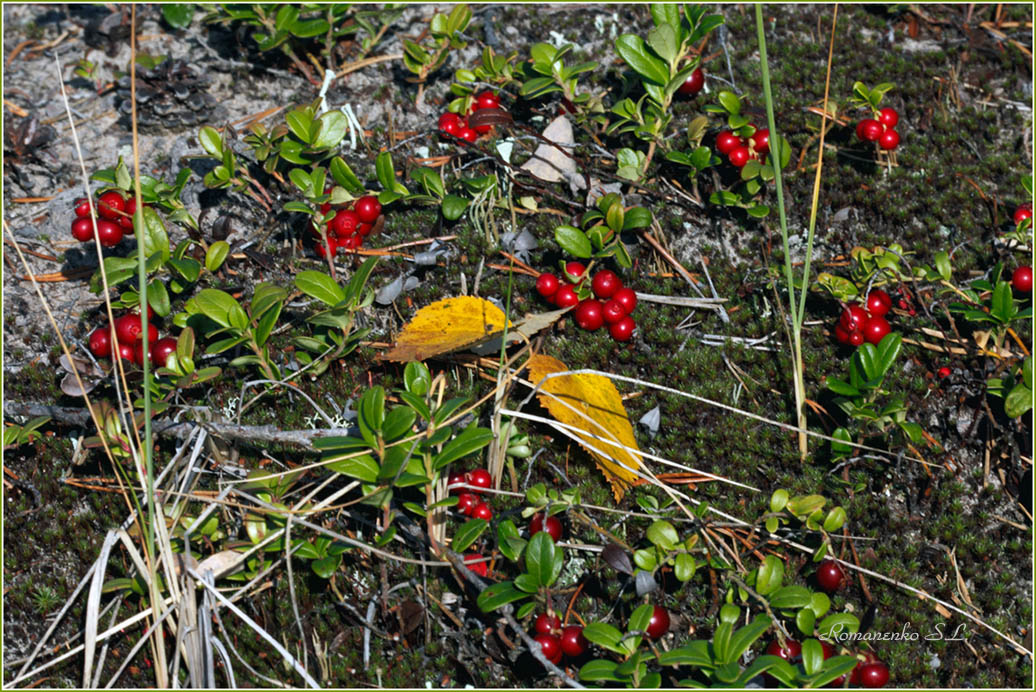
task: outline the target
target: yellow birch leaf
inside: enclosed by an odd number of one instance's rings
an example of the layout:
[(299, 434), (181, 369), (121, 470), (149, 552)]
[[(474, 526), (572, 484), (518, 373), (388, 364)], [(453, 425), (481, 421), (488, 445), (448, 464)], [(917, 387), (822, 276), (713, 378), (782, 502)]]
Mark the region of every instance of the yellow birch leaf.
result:
[[(619, 393), (610, 379), (593, 373), (555, 377), (547, 380), (539, 390), (555, 395), (539, 394), (538, 399), (556, 420), (584, 431), (575, 433), (610, 483), (617, 502), (621, 500), (625, 491), (637, 477), (633, 470), (641, 468), (641, 456), (606, 442), (610, 440), (635, 450), (639, 450), (628, 416)], [(530, 381), (537, 386), (547, 374), (569, 370), (563, 362), (546, 355), (535, 355), (529, 361)]]
[[(459, 296), (438, 301), (418, 310), (414, 317), (402, 330), (393, 348), (381, 356), (382, 359), (399, 362), (422, 361), (428, 358), (469, 348), (503, 331), (507, 316), (500, 309), (485, 299), (466, 296)], [(508, 329), (513, 328), (513, 324), (508, 323)]]

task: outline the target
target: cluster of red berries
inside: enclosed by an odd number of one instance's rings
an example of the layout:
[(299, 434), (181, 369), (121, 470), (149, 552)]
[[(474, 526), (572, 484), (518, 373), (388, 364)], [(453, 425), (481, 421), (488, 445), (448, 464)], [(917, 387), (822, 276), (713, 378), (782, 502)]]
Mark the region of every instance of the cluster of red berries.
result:
[[(124, 198), (118, 190), (109, 190), (100, 195), (97, 201), (96, 208), (99, 217), (96, 221), (97, 236), (102, 246), (112, 247), (120, 243), (125, 234), (134, 234), (133, 217), (136, 207), (135, 197)], [(74, 205), (75, 217), (71, 224), (71, 230), (73, 237), (82, 242), (91, 241), (94, 236), (94, 225), (90, 213), (90, 206), (87, 198), (79, 198)]]
[(590, 644), (583, 634), (583, 627), (578, 625), (561, 626), (560, 618), (555, 613), (540, 613), (534, 623), (534, 640), (540, 645), (543, 655), (554, 664), (560, 663), (563, 655), (575, 658), (583, 655)]
[[(888, 667), (870, 652), (866, 652), (849, 675), (849, 683), (855, 686), (869, 688), (880, 688), (887, 684), (890, 676)], [(800, 642), (792, 639), (786, 639), (783, 648), (778, 640), (772, 640), (765, 650), (765, 654), (777, 656), (794, 665), (802, 661), (802, 648)], [(836, 654), (836, 648), (826, 641), (820, 641), (824, 661)], [(845, 674), (827, 685), (830, 688), (840, 688), (845, 686)], [(767, 672), (764, 676), (772, 684), (776, 682)]]
[[(457, 509), (465, 516), (487, 520), (491, 520), (493, 515), (490, 505), (479, 497), (483, 491), (491, 486), (492, 480), (490, 473), (485, 469), (477, 469), (470, 472), (453, 472), (448, 475), (447, 488), (451, 493), (458, 490), (458, 500)], [(463, 487), (471, 486), (470, 491)]]
[[(332, 256), (340, 249), (353, 250), (361, 246), (364, 238), (370, 233), (381, 214), (382, 207), (376, 196), (368, 195), (355, 200), (351, 207), (338, 210), (328, 223), (327, 242), (327, 249), (318, 240), (317, 251), (322, 257), (326, 257), (329, 251)], [(320, 210), (325, 215), (331, 211), (331, 203), (323, 203)], [(315, 225), (311, 225), (312, 232), (319, 237), (319, 232)], [(330, 190), (324, 192), (329, 194)]]
[[(468, 124), (467, 117), (451, 112), (446, 112), (441, 115), (438, 121), (438, 128), (441, 133), (454, 136), (466, 142), (474, 142), (481, 135), (488, 133), (493, 125), (484, 125), (472, 128)], [(467, 115), (470, 115), (476, 111), (489, 108), (500, 109), (500, 100), (496, 94), (487, 91), (477, 94)]]
[(636, 324), (631, 315), (637, 304), (636, 292), (624, 286), (619, 276), (610, 270), (601, 270), (592, 277), (590, 287), (596, 298), (580, 299), (576, 290), (586, 278), (586, 267), (581, 263), (573, 261), (566, 263), (564, 277), (567, 282), (563, 284), (557, 276), (551, 273), (540, 274), (536, 284), (537, 291), (547, 301), (560, 308), (576, 307), (574, 317), (577, 324), (585, 330), (594, 331), (607, 323), (610, 335), (617, 341), (624, 342), (631, 340)]
[(881, 289), (874, 289), (867, 296), (865, 307), (855, 304), (850, 304), (845, 306), (834, 332), (836, 340), (842, 344), (860, 347), (864, 342), (878, 344), (892, 330), (885, 316), (892, 307), (891, 297)]
[(886, 107), (880, 110), (877, 118), (864, 118), (857, 124), (856, 133), (861, 140), (875, 142), (884, 150), (895, 150), (901, 141), (898, 132), (894, 129), (899, 119), (898, 113), (894, 108)]
[(741, 137), (729, 130), (718, 133), (716, 140), (716, 148), (719, 153), (727, 156), (730, 164), (738, 168), (743, 168), (749, 161), (754, 159), (758, 160), (766, 156), (770, 152), (769, 129), (757, 129), (749, 138)]
[[(143, 320), (139, 312), (130, 312), (115, 319), (116, 344), (111, 343), (111, 330), (109, 325), (95, 329), (89, 336), (89, 349), (96, 358), (111, 358), (116, 351), (122, 359), (135, 363), (139, 366), (143, 366)], [(148, 311), (149, 320), (147, 337), (149, 360), (154, 367), (164, 366), (169, 355), (176, 352), (177, 340), (171, 337), (159, 338), (158, 330), (152, 321), (154, 314), (149, 306)]]
[(1015, 290), (1022, 293), (1030, 293), (1033, 289), (1033, 271), (1031, 266), (1019, 266), (1014, 271), (1012, 275), (1012, 285)]
[(1015, 209), (1012, 218), (1016, 226), (1026, 219), (1031, 219), (1033, 215), (1031, 202), (1025, 202)]

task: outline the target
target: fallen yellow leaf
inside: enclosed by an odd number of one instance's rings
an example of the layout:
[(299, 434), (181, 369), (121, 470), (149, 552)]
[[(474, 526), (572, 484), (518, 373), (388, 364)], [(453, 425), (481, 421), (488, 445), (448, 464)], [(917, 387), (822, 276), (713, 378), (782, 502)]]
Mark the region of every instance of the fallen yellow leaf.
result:
[[(409, 323), (405, 325), (393, 348), (380, 357), (385, 360), (400, 362), (417, 361), (471, 347), (502, 331), (507, 320), (503, 312), (490, 302), (484, 299), (466, 296), (460, 296), (441, 300), (420, 309)], [(513, 324), (508, 323), (508, 329), (513, 328)]]
[[(641, 456), (604, 440), (610, 440), (635, 450), (639, 449), (619, 392), (608, 378), (593, 374), (578, 374), (551, 378), (544, 383), (539, 391), (555, 395), (539, 394), (539, 400), (556, 420), (586, 432), (575, 433), (610, 483), (617, 502), (621, 500), (625, 491), (637, 477), (635, 471), (641, 467)], [(569, 370), (563, 362), (546, 355), (536, 355), (529, 359), (530, 381), (537, 386), (547, 374)]]

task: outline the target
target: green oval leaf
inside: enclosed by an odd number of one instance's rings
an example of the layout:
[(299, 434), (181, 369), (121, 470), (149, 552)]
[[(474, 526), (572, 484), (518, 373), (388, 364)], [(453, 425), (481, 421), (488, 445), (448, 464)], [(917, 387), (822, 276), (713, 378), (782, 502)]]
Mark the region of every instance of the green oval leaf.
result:
[(489, 522), (483, 519), (474, 518), (467, 521), (458, 529), (454, 535), (451, 548), (456, 551), (463, 551), (473, 544), (485, 530), (489, 526)]
[(592, 255), (592, 246), (590, 241), (584, 232), (577, 228), (567, 225), (561, 225), (556, 228), (555, 233), (555, 238), (559, 246), (566, 252), (575, 257), (583, 259), (589, 259)]
[(215, 242), (210, 245), (205, 257), (205, 266), (208, 271), (214, 273), (221, 267), (229, 254), (230, 248), (230, 244), (223, 240)]

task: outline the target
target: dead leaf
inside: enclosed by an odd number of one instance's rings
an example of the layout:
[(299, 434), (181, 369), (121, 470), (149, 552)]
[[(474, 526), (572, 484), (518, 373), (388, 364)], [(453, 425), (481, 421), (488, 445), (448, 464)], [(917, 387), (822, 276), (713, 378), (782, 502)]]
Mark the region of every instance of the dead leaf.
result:
[[(438, 301), (419, 310), (412, 320), (404, 327), (392, 349), (382, 355), (380, 359), (398, 362), (422, 361), (428, 358), (470, 348), (484, 342), (503, 330), (507, 318), (501, 310), (485, 299), (466, 296), (459, 296)], [(513, 328), (513, 324), (508, 323), (508, 328)]]
[[(532, 338), (535, 334), (552, 325), (563, 315), (573, 308), (565, 308), (565, 309), (541, 313), (527, 314), (524, 319), (509, 329), (506, 336), (508, 345), (523, 342)], [(470, 349), (478, 355), (488, 355), (500, 351), (503, 336), (502, 334)]]
[(554, 119), (547, 127), (542, 134), (543, 138), (559, 146), (546, 143), (541, 143), (534, 152), (533, 156), (521, 166), (521, 170), (526, 171), (536, 178), (548, 182), (557, 182), (570, 179), (577, 178), (577, 169), (574, 159), (563, 151), (570, 148), (575, 144), (571, 123), (563, 114)]
[[(610, 483), (617, 502), (621, 500), (625, 491), (637, 477), (635, 471), (641, 467), (640, 455), (610, 444), (606, 440), (610, 440), (635, 450), (640, 451), (620, 395), (611, 380), (603, 376), (592, 374), (579, 374), (551, 378), (543, 384), (540, 391), (555, 395), (540, 394), (538, 399), (556, 420), (587, 432), (575, 433)], [(537, 386), (547, 374), (569, 370), (563, 362), (546, 355), (535, 355), (529, 360), (530, 380)], [(601, 451), (595, 453), (591, 447)]]

